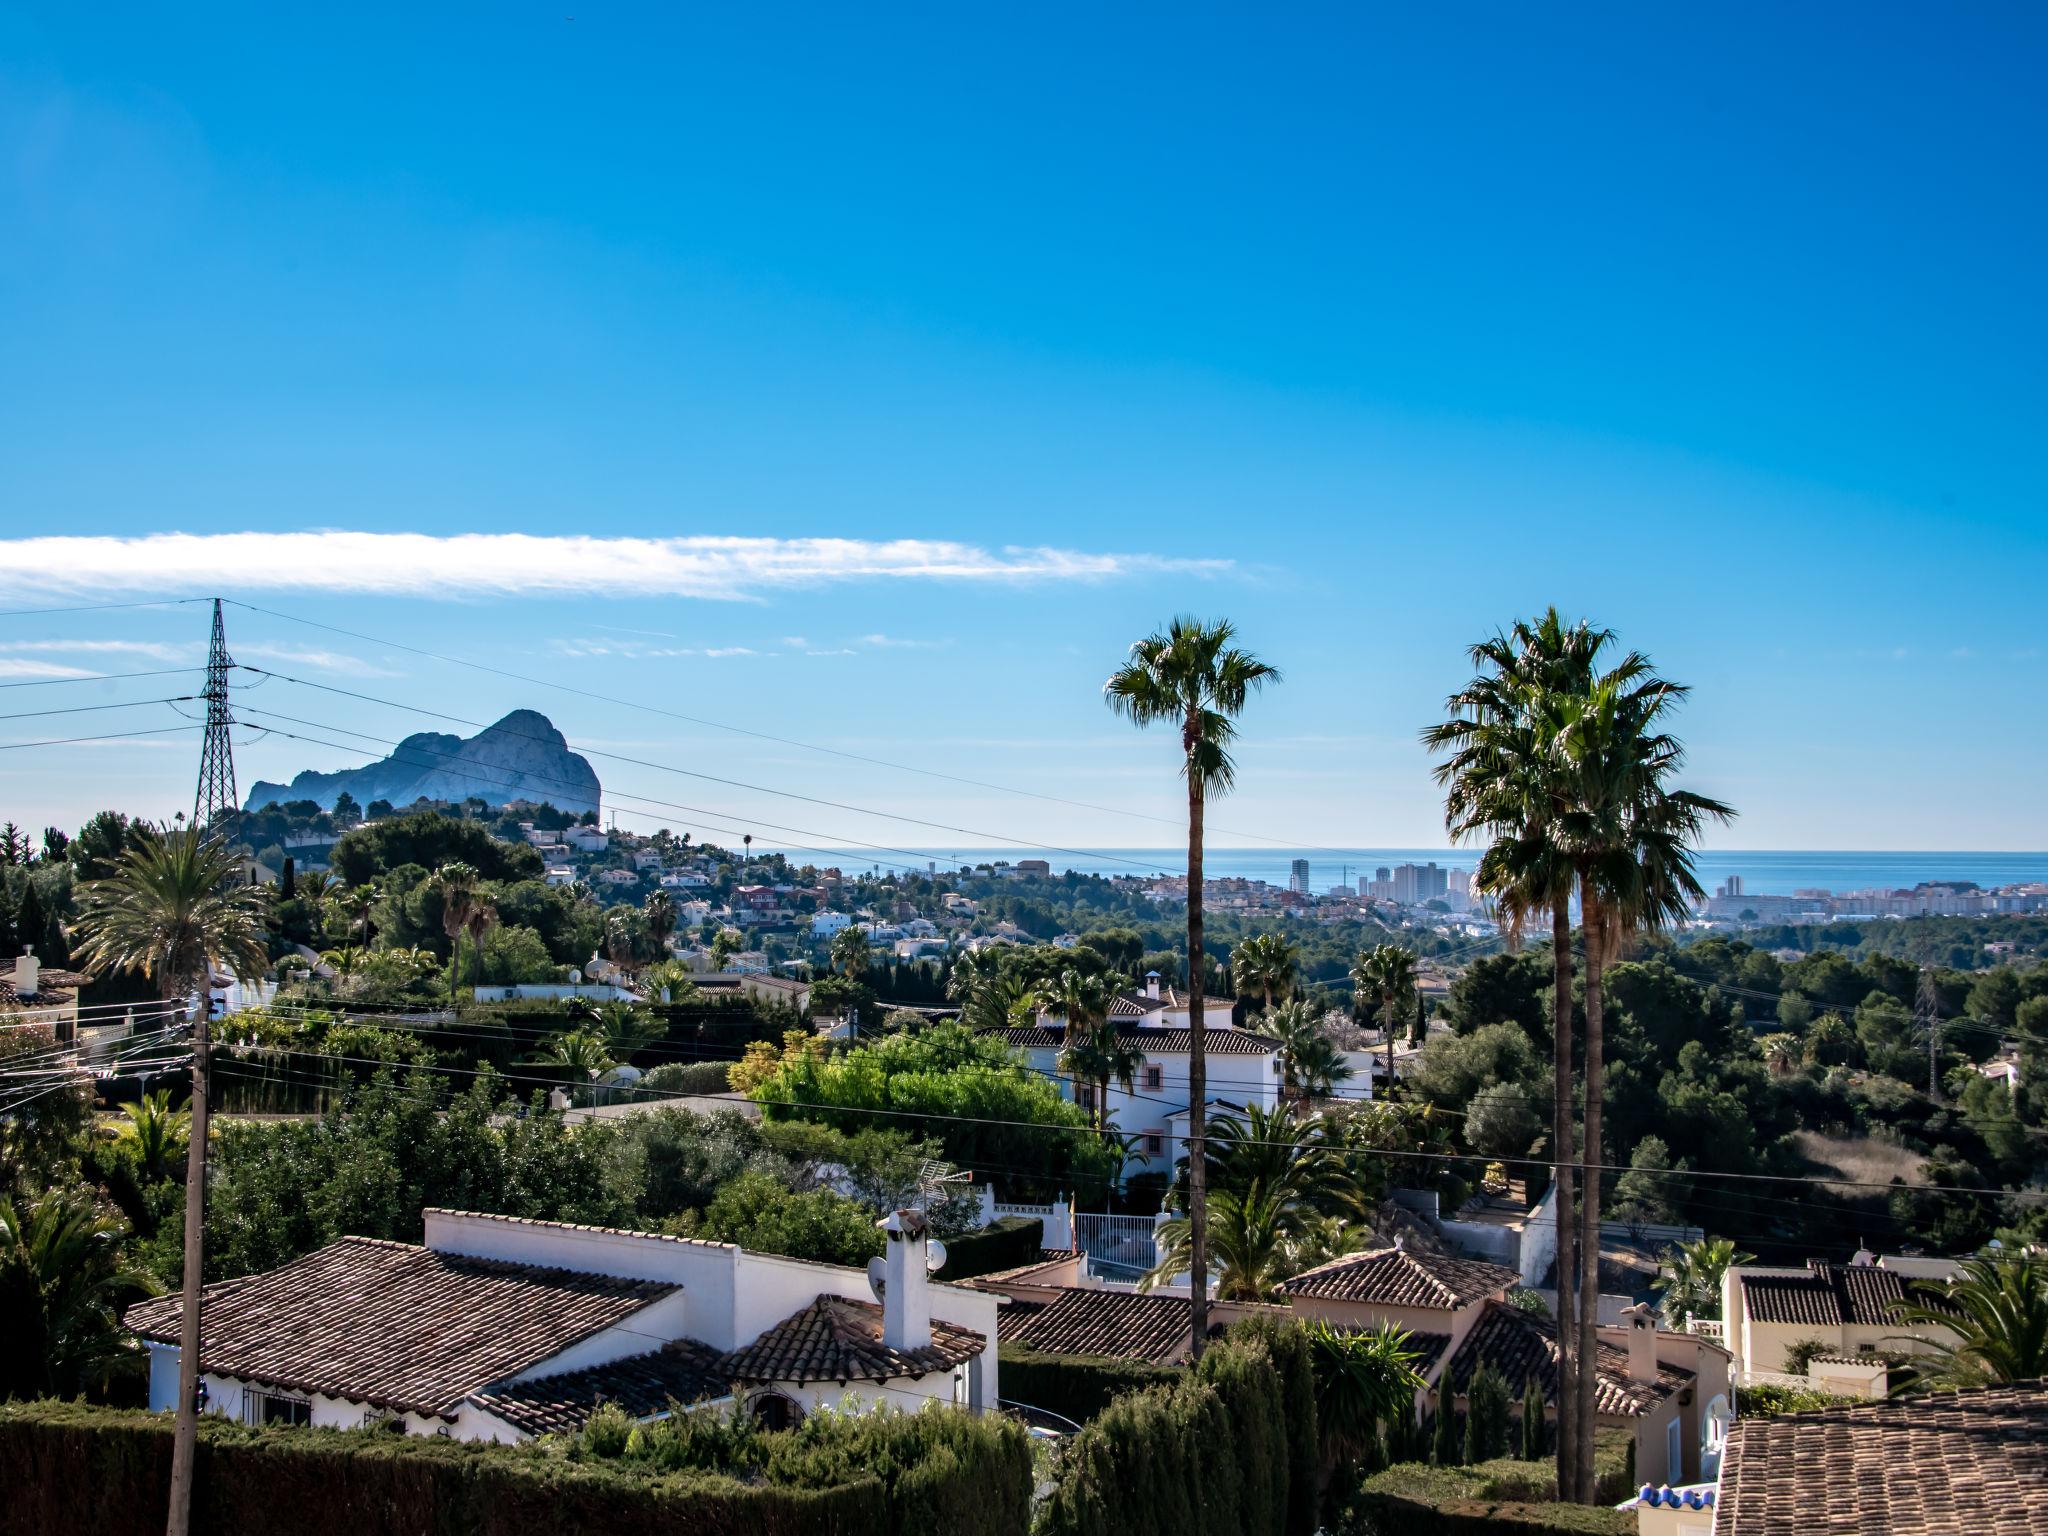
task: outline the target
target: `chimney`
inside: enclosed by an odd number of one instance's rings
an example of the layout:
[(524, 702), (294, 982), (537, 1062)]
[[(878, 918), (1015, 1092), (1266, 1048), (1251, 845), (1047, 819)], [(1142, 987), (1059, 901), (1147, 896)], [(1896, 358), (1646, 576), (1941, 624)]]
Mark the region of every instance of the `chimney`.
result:
[(33, 998), (39, 994), (39, 963), (32, 948), (26, 948), (21, 956), (15, 959), (12, 984), (16, 996), (22, 998)]
[(899, 1208), (878, 1223), (886, 1235), (885, 1282), (883, 1293), (883, 1344), (892, 1349), (909, 1350), (927, 1347), (932, 1341), (926, 1240), (927, 1220), (922, 1212)]
[(1148, 999), (1158, 1000), (1160, 996), (1160, 974), (1155, 970), (1146, 972), (1145, 983), (1145, 994)]
[(1627, 1332), (1628, 1374), (1633, 1381), (1652, 1383), (1658, 1378), (1658, 1365), (1656, 1350), (1656, 1324), (1653, 1312), (1647, 1305), (1639, 1303), (1624, 1310), (1622, 1316)]

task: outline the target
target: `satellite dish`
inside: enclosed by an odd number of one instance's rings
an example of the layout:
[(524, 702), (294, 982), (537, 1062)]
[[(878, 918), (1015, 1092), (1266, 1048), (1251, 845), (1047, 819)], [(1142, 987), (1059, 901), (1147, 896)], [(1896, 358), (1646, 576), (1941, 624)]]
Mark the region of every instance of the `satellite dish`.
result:
[(867, 1271), (867, 1276), (871, 1291), (879, 1301), (883, 1298), (886, 1288), (886, 1279), (887, 1265), (885, 1259), (878, 1256), (870, 1260)]
[(938, 1272), (947, 1260), (947, 1249), (941, 1240), (931, 1239), (927, 1244), (926, 1267), (928, 1272)]

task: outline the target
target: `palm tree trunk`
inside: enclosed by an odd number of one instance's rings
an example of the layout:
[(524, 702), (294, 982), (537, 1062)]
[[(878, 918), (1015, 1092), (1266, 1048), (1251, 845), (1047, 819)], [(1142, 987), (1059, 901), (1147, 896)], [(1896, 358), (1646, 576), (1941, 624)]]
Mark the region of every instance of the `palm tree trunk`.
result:
[(1202, 896), (1204, 796), (1201, 782), (1190, 761), (1188, 779), (1188, 903), (1190, 1047), (1189, 1058), (1189, 1160), (1190, 1280), (1192, 1352), (1198, 1358), (1205, 1348), (1208, 1325), (1208, 1224), (1205, 1153), (1206, 1045), (1204, 1013), (1205, 975)]
[(1394, 1040), (1392, 1018), (1393, 999), (1390, 994), (1382, 998), (1381, 1021), (1386, 1034), (1386, 1081), (1387, 1095), (1391, 1100), (1394, 1081)]
[(1578, 1415), (1582, 1429), (1577, 1450), (1579, 1499), (1589, 1503), (1593, 1495), (1593, 1436), (1599, 1284), (1600, 1216), (1602, 1179), (1603, 1013), (1602, 978), (1605, 944), (1602, 909), (1594, 891), (1582, 888), (1582, 924), (1585, 936), (1585, 1044), (1580, 1246), (1582, 1273), (1578, 1323), (1580, 1368), (1578, 1386)]
[(1553, 977), (1554, 1089), (1552, 1144), (1554, 1170), (1557, 1254), (1556, 1258), (1559, 1365), (1557, 1375), (1557, 1470), (1560, 1499), (1571, 1500), (1575, 1495), (1580, 1434), (1575, 1296), (1578, 1276), (1573, 1174), (1574, 1164), (1572, 1098), (1572, 962), (1569, 909), (1561, 899), (1552, 906)]
[(210, 966), (200, 982), (194, 1029), (181, 1304), (179, 1395), (175, 1416), (167, 1536), (188, 1536), (195, 1466), (201, 1339), (201, 1288), (203, 1277), (206, 1164), (208, 1129), (208, 1074), (210, 985)]

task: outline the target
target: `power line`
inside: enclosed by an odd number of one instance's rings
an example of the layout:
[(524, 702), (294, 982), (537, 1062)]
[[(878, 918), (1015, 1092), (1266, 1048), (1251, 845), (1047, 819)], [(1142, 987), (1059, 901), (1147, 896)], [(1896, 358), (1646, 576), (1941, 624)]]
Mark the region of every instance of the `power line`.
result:
[(196, 723), (142, 730), (104, 734), (84, 737), (0, 743), (0, 751), (96, 743), (172, 733), (203, 728)]
[(200, 669), (196, 667), (173, 667), (169, 668), (113, 673), (89, 673), (70, 676), (13, 681), (0, 683), (0, 689), (59, 686), (90, 682), (183, 675)]
[(202, 596), (174, 599), (166, 599), (5, 610), (0, 610), (0, 618), (37, 615), (108, 611), (185, 605), (210, 600)]
[(196, 696), (184, 695), (155, 699), (126, 701), (93, 705), (0, 714), (0, 720), (12, 720), (143, 707), (189, 701)]

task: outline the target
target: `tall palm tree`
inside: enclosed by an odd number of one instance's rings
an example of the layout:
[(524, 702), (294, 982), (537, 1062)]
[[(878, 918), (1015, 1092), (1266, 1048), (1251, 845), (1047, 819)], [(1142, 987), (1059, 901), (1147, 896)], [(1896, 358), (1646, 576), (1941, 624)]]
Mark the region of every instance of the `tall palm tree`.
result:
[(1252, 693), (1280, 680), (1279, 671), (1235, 644), (1235, 627), (1226, 620), (1208, 624), (1184, 617), (1132, 646), (1128, 660), (1104, 685), (1108, 706), (1143, 728), (1159, 722), (1179, 727), (1188, 812), (1187, 894), (1190, 1046), (1189, 1063), (1190, 1127), (1189, 1255), (1194, 1353), (1206, 1348), (1208, 1262), (1204, 1143), (1206, 1104), (1206, 1038), (1204, 1008), (1207, 963), (1203, 942), (1203, 871), (1204, 819), (1208, 797), (1227, 793), (1235, 781), (1235, 765), (1228, 750), (1237, 733), (1236, 722)]
[[(1440, 757), (1432, 773), (1446, 793), (1446, 827), (1454, 842), (1481, 840), (1486, 844), (1473, 882), (1475, 894), (1491, 902), (1513, 947), (1531, 918), (1549, 917), (1553, 967), (1553, 1092), (1552, 1153), (1559, 1219), (1557, 1263), (1560, 1320), (1578, 1319), (1598, 1297), (1580, 1297), (1583, 1268), (1575, 1211), (1576, 1155), (1573, 1114), (1573, 960), (1570, 911), (1578, 873), (1560, 843), (1555, 824), (1564, 793), (1550, 755), (1549, 723), (1557, 699), (1590, 692), (1598, 656), (1613, 636), (1585, 625), (1568, 626), (1553, 607), (1537, 620), (1521, 622), (1469, 648), (1475, 676), (1446, 700), (1447, 719), (1421, 733), (1424, 746)], [(1557, 1457), (1560, 1496), (1583, 1501), (1591, 1497), (1592, 1418), (1581, 1429), (1581, 1329), (1561, 1324), (1559, 1331)]]
[(116, 969), (147, 976), (165, 999), (197, 994), (193, 1020), (194, 1062), (189, 1128), (180, 1343), (180, 1389), (174, 1433), (169, 1529), (177, 1536), (189, 1528), (190, 1493), (195, 1465), (207, 1134), (208, 1023), (212, 966), (222, 963), (244, 980), (260, 976), (269, 963), (264, 932), (270, 894), (262, 887), (240, 882), (240, 862), (221, 839), (192, 826), (173, 830), (146, 827), (132, 835), (112, 874), (84, 887), (78, 926), (81, 961), (89, 972)]
[(604, 1046), (606, 1054), (617, 1063), (629, 1063), (636, 1054), (666, 1037), (666, 1026), (658, 1016), (622, 1001), (612, 1000), (589, 1005), (583, 1013), (589, 1027), (583, 1033), (594, 1033)]
[(1980, 1256), (1962, 1260), (1958, 1277), (1946, 1283), (1923, 1281), (1897, 1315), (1897, 1321), (1946, 1332), (1951, 1338), (1930, 1345), (1925, 1384), (1956, 1387), (2014, 1383), (2048, 1377), (2048, 1259), (2030, 1249), (1994, 1257)]
[(1064, 1046), (1057, 1063), (1059, 1070), (1095, 1087), (1094, 1121), (1098, 1129), (1107, 1124), (1107, 1094), (1112, 1078), (1131, 1093), (1143, 1056), (1135, 1047), (1120, 1043), (1108, 1015), (1113, 991), (1105, 977), (1069, 967), (1035, 989), (1034, 997), (1038, 1008), (1061, 1015), (1065, 1026)]
[(1666, 1254), (1655, 1287), (1659, 1292), (1659, 1310), (1666, 1328), (1681, 1329), (1688, 1318), (1714, 1318), (1721, 1314), (1723, 1280), (1729, 1268), (1752, 1262), (1754, 1255), (1738, 1250), (1731, 1239), (1708, 1237), (1679, 1244)]
[(47, 1190), (26, 1206), (0, 1198), (0, 1308), (9, 1321), (0, 1345), (0, 1397), (74, 1396), (97, 1386), (139, 1358), (126, 1347), (115, 1304), (124, 1293), (152, 1294), (159, 1288), (148, 1275), (126, 1264), (120, 1250), (128, 1229), (78, 1191)]
[(443, 903), (442, 926), (451, 943), (450, 995), (452, 1001), (461, 976), (460, 955), (462, 937), (467, 931), (473, 909), (479, 898), (480, 882), (479, 872), (465, 861), (451, 861), (440, 868), (433, 878)]
[(370, 918), (381, 896), (373, 884), (366, 883), (347, 889), (338, 899), (341, 909), (358, 930), (359, 947), (367, 950), (370, 938)]
[[(1551, 764), (1561, 801), (1555, 824), (1558, 843), (1576, 871), (1584, 940), (1584, 1095), (1582, 1157), (1587, 1170), (1581, 1193), (1581, 1298), (1597, 1296), (1604, 1091), (1604, 971), (1610, 959), (1631, 936), (1684, 920), (1705, 894), (1693, 870), (1692, 847), (1709, 821), (1726, 823), (1736, 813), (1722, 802), (1670, 786), (1669, 779), (1684, 763), (1683, 744), (1662, 728), (1665, 718), (1689, 691), (1657, 676), (1641, 653), (1631, 653), (1614, 670), (1596, 678), (1585, 693), (1552, 697), (1546, 708)], [(1594, 1308), (1581, 1299), (1581, 1357), (1590, 1359), (1597, 1345)], [(1593, 1412), (1594, 1374), (1584, 1371), (1578, 1381), (1580, 1418), (1589, 1423)], [(1582, 1464), (1591, 1457), (1581, 1445)]]
[(667, 953), (667, 940), (677, 927), (677, 915), (673, 899), (666, 890), (658, 889), (648, 896), (643, 906), (643, 913), (649, 938), (658, 957)]
[(870, 962), (870, 945), (868, 936), (858, 925), (850, 925), (835, 934), (830, 942), (829, 955), (832, 969), (847, 978), (857, 980), (866, 973)]
[(1233, 984), (1240, 995), (1259, 994), (1264, 1010), (1270, 1011), (1277, 1000), (1286, 998), (1293, 989), (1300, 950), (1278, 933), (1262, 933), (1241, 941), (1232, 953), (1231, 964)]
[(1350, 1077), (1352, 1071), (1323, 1030), (1321, 1018), (1311, 1004), (1295, 998), (1273, 1007), (1256, 1022), (1255, 1031), (1280, 1042), (1284, 1091), (1300, 1100), (1328, 1096), (1337, 1084)]
[(1416, 957), (1412, 952), (1398, 945), (1382, 944), (1359, 953), (1350, 972), (1358, 995), (1368, 996), (1375, 1002), (1386, 1045), (1386, 1079), (1389, 1093), (1393, 1088), (1396, 1021), (1411, 1005), (1416, 992)]

